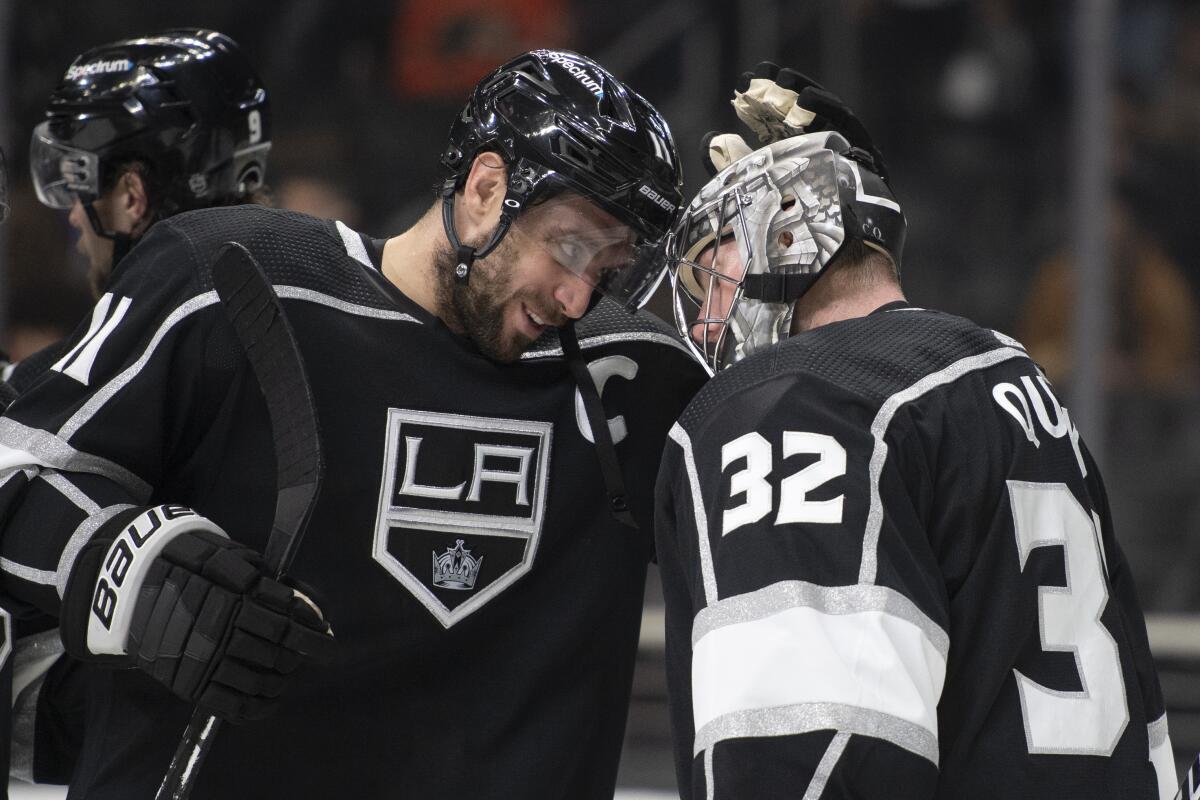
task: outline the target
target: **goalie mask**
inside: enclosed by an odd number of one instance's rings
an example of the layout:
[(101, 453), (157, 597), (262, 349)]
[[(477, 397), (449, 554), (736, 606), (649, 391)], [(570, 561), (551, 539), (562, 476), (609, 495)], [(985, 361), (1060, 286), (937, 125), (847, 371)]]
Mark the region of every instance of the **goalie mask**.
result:
[(885, 182), (850, 155), (850, 146), (839, 133), (824, 132), (797, 136), (774, 143), (753, 152), (721, 171), (698, 192), (674, 230), (668, 252), (676, 324), (693, 353), (713, 373), (787, 338), (796, 302), (840, 254), (846, 241), (857, 239), (889, 256), (898, 271), (907, 223)]

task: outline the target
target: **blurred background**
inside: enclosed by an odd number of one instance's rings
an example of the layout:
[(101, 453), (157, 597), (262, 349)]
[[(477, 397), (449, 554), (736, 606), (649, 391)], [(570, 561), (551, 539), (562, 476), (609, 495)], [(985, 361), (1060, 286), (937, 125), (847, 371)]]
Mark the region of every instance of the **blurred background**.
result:
[[(1200, 580), (1200, 360), (1200, 4), (1181, 0), (739, 0), (357, 0), (210, 0), (201, 8), (179, 0), (95, 4), (50, 0), (0, 0), (0, 136), (14, 179), (12, 221), (0, 231), (0, 346), (17, 359), (72, 329), (90, 308), (82, 264), (64, 214), (38, 205), (27, 179), (28, 139), (50, 92), (76, 53), (103, 42), (179, 25), (213, 27), (235, 37), (257, 66), (269, 90), (274, 126), (268, 177), (277, 205), (335, 218), (378, 237), (399, 232), (427, 209), (448, 124), (477, 79), (508, 57), (532, 47), (567, 47), (593, 56), (659, 106), (670, 122), (684, 159), (689, 192), (705, 180), (695, 146), (704, 132), (735, 125), (727, 100), (738, 73), (767, 57), (813, 76), (849, 101), (875, 136), (910, 224), (904, 279), (911, 301), (973, 318), (1023, 341), (1059, 388), (1105, 473), (1119, 535), (1136, 574), (1166, 695), (1177, 760), (1183, 766), (1200, 747)], [(652, 574), (621, 782), (624, 797), (670, 796), (673, 785), (661, 663), (662, 631), (656, 576)]]

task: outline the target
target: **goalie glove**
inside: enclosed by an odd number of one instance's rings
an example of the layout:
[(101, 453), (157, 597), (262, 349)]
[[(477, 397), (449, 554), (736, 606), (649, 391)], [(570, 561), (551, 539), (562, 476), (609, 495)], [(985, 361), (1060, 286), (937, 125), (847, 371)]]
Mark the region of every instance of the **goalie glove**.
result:
[[(735, 89), (732, 104), (740, 120), (757, 135), (761, 143), (766, 144), (801, 134), (830, 130), (843, 134), (853, 149), (850, 154), (860, 160), (887, 181), (887, 171), (882, 157), (862, 123), (844, 101), (811, 78), (794, 70), (764, 60), (753, 71), (743, 73)], [(709, 133), (702, 142), (702, 159), (714, 174), (753, 150), (736, 134)]]
[(68, 653), (83, 660), (140, 668), (180, 697), (230, 722), (260, 719), (271, 712), (292, 673), (304, 662), (324, 663), (332, 659), (334, 642), (331, 630), (314, 604), (302, 595), (268, 576), (261, 555), (231, 540), (215, 523), (182, 506), (164, 505), (127, 512), (106, 523), (78, 556), (64, 592), (61, 617), (62, 637)]

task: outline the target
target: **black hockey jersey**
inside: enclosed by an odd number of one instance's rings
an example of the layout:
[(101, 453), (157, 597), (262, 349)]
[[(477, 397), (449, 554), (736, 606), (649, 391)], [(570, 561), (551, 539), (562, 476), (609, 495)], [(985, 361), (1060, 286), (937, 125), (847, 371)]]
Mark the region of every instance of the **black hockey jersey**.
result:
[(1101, 478), (1065, 408), (1018, 342), (959, 318), (896, 304), (870, 315), (813, 329), (720, 374), (697, 395), (671, 432), (658, 485), (656, 538), (667, 606), (668, 676), (678, 775), (684, 800), (803, 798), (1142, 800), (1175, 795), (1174, 771), (1162, 699), (1128, 566), (1117, 544)]
[[(208, 264), (226, 239), (246, 244), (275, 283), (301, 347), (316, 402), (325, 453), (324, 483), (291, 574), (313, 591), (340, 644), (332, 668), (310, 671), (270, 720), (222, 729), (198, 781), (195, 798), (612, 798), (638, 633), (645, 569), (652, 546), (652, 486), (667, 430), (704, 376), (659, 322), (603, 303), (578, 326), (580, 347), (598, 387), (640, 532), (620, 524), (611, 515), (584, 408), (555, 338), (544, 337), (514, 365), (491, 363), (380, 275), (376, 245), (343, 225), (279, 211), (240, 207), (186, 213), (158, 223), (128, 257), (66, 353), (0, 418), (0, 514), (4, 523), (0, 565), (6, 592), (44, 610), (55, 611), (76, 553), (103, 522), (130, 505), (169, 501), (189, 505), (253, 547), (263, 549), (276, 501), (271, 431), (261, 393), (212, 289)], [(191, 710), (138, 670), (92, 672), (84, 745), (69, 798), (153, 797)]]

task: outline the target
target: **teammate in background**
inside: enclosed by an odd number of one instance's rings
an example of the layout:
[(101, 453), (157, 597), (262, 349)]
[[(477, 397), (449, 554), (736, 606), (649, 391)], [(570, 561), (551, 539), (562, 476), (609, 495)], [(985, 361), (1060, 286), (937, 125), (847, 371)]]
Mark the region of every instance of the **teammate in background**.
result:
[[(89, 281), (99, 300), (115, 269), (155, 222), (193, 208), (264, 201), (263, 181), (270, 144), (270, 119), (265, 88), (239, 46), (224, 34), (204, 29), (174, 29), (94, 47), (78, 56), (50, 96), (44, 120), (31, 135), (30, 164), (39, 200), (49, 207), (70, 211), (69, 222), (79, 233), (78, 247), (89, 263)], [(80, 743), (88, 679), (77, 661), (64, 657), (54, 619), (28, 612), (16, 621), (13, 659), (19, 664), (11, 727), (13, 746), (10, 773), (29, 782), (67, 783)], [(50, 368), (59, 369), (70, 344), (64, 340), (24, 359), (5, 373), (5, 405)]]
[[(94, 670), (82, 751), (70, 791), (94, 799), (153, 796), (194, 703), (238, 723), (220, 731), (193, 797), (612, 798), (630, 688), (652, 532), (653, 480), (668, 429), (704, 376), (670, 329), (636, 310), (665, 271), (663, 242), (681, 202), (678, 158), (665, 121), (647, 102), (593, 61), (573, 53), (541, 50), (522, 55), (482, 80), (450, 130), (441, 196), (414, 228), (382, 242), (333, 222), (257, 207), (204, 210), (160, 221), (118, 266), (90, 321), (72, 335), (69, 352), (0, 418), (1, 579), (6, 593), (59, 618), (67, 652), (80, 659), (136, 669)], [(211, 288), (210, 262), (228, 239), (244, 243), (275, 282), (304, 355), (323, 434), (326, 478), (290, 575), (309, 587), (320, 615), (262, 572), (275, 499), (272, 436), (261, 393)], [(322, 669), (298, 668), (329, 655), (328, 620), (337, 635), (336, 660)]]
[[(266, 90), (246, 56), (232, 39), (216, 31), (180, 28), (101, 45), (78, 55), (48, 100), (45, 120), (34, 130), (30, 148), (30, 163), (38, 198), (47, 207), (69, 211), (68, 222), (78, 233), (77, 249), (89, 261), (88, 279), (96, 299), (101, 297), (114, 269), (156, 221), (190, 209), (245, 203), (269, 203), (264, 183), (270, 140), (270, 117)], [(20, 391), (62, 354), (57, 346), (30, 358), (14, 379)]]
[(1116, 541), (1102, 479), (1066, 409), (1018, 342), (963, 319), (909, 305), (898, 282), (906, 222), (864, 134), (810, 133), (804, 77), (763, 64), (739, 86), (734, 102), (744, 120), (774, 128), (761, 150), (720, 137), (709, 151), (724, 168), (693, 198), (679, 224), (670, 257), (678, 326), (714, 377), (697, 395), (671, 432), (658, 484), (656, 538), (666, 600), (668, 677), (678, 776), (683, 798), (1055, 798), (1171, 798), (1175, 781), (1166, 717), (1129, 568)]

